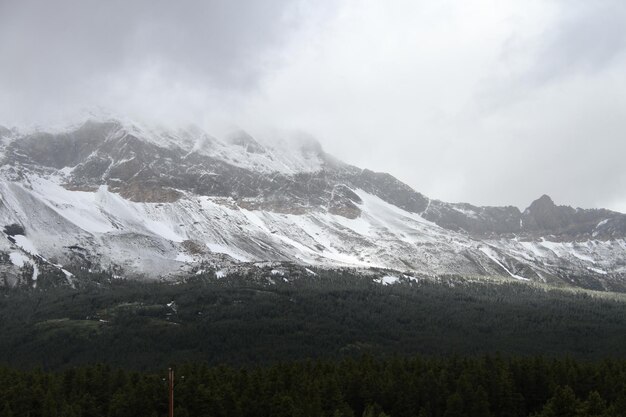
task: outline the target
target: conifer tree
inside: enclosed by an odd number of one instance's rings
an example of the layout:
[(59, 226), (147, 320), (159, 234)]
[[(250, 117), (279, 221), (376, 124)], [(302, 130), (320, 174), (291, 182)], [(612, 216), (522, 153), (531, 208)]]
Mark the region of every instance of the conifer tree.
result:
[(12, 410), (8, 401), (6, 401), (3, 406), (2, 411), (1, 417), (14, 417), (13, 411)]
[(554, 394), (546, 404), (538, 417), (577, 417), (581, 409), (580, 401), (577, 399), (571, 387), (566, 386), (564, 387), (558, 387)]
[(464, 405), (462, 397), (459, 393), (452, 393), (448, 398), (446, 402), (446, 407), (444, 417), (466, 417), (466, 414), (464, 412)]

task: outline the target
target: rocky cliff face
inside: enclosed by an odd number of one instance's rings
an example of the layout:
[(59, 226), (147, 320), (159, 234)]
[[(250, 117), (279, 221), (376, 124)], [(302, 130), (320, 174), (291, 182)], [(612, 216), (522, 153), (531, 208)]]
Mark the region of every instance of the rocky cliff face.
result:
[(567, 206), (557, 206), (548, 195), (544, 195), (532, 203), (522, 214), (523, 230), (533, 234), (551, 235), (566, 240), (575, 239), (579, 240), (592, 238), (606, 240), (625, 236), (626, 216), (622, 214), (603, 209), (587, 210), (574, 208)]
[(445, 228), (452, 230), (463, 231), (479, 238), (492, 237), (509, 237), (514, 236), (527, 239), (538, 239), (542, 237), (549, 237), (558, 241), (576, 241), (592, 239), (607, 240), (624, 238), (626, 234), (626, 215), (604, 209), (577, 209), (567, 206), (557, 206), (548, 195), (543, 195), (522, 212), (515, 207), (477, 207), (467, 204), (452, 204), (440, 202), (433, 202), (428, 212), (424, 213), (424, 217)]
[[(182, 191), (204, 196), (229, 197), (248, 207), (288, 213), (301, 213), (321, 207), (328, 207), (349, 217), (356, 217), (358, 209), (353, 203), (357, 198), (349, 189), (358, 188), (376, 195), (403, 209), (417, 213), (425, 209), (429, 200), (389, 175), (355, 168), (342, 163), (325, 154), (319, 144), (310, 140), (303, 142), (293, 152), (291, 161), (284, 162), (271, 149), (267, 150), (246, 132), (238, 132), (224, 144), (201, 132), (187, 131), (172, 133), (154, 133), (126, 127), (115, 121), (98, 123), (89, 121), (73, 131), (55, 134), (35, 133), (11, 142), (6, 151), (5, 165), (24, 167), (33, 171), (59, 170), (71, 168), (63, 186), (69, 189), (95, 191), (103, 184), (134, 202), (171, 202), (183, 196)], [(149, 135), (160, 135), (156, 139)]]
[(569, 282), (601, 288), (621, 288), (626, 270), (626, 215), (605, 210), (584, 210), (556, 205), (545, 195), (522, 212), (514, 207), (479, 207), (431, 200), (389, 175), (347, 165), (325, 153), (317, 142), (307, 137), (264, 143), (241, 131), (221, 140), (194, 128), (179, 130), (148, 128), (112, 120), (91, 121), (63, 131), (22, 133), (2, 128), (2, 167), (0, 173), (0, 220), (3, 226), (20, 225), (25, 233), (7, 237), (0, 247), (7, 261), (0, 265), (8, 277), (23, 265), (63, 269), (71, 281), (71, 266), (111, 267), (121, 273), (150, 276), (179, 276), (207, 267), (228, 268), (247, 262), (275, 261), (317, 265), (389, 268), (426, 274), (501, 275), (522, 279)]

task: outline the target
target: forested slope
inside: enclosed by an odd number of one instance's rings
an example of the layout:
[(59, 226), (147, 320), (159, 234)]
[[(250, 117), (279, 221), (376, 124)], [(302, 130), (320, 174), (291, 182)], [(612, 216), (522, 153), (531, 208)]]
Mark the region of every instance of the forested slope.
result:
[(407, 281), (385, 286), (350, 271), (318, 271), (318, 275), (285, 282), (278, 275), (270, 281), (248, 276), (221, 278), (205, 275), (181, 284), (153, 283), (113, 280), (103, 276), (77, 289), (62, 286), (45, 289), (5, 289), (0, 298), (0, 362), (11, 366), (53, 369), (97, 362), (138, 369), (156, 369), (173, 362), (199, 361), (215, 364), (227, 363), (236, 365), (265, 364), (287, 360), (352, 357), (367, 353), (376, 355), (451, 354), (471, 355), (500, 352), (509, 355), (545, 355), (555, 357), (566, 355), (586, 359), (626, 356), (626, 305), (621, 294), (571, 292), (506, 281), (486, 283), (463, 279)]
[[(486, 356), (474, 359), (427, 359), (423, 357), (377, 360), (367, 357), (338, 361), (309, 361), (246, 369), (221, 366), (212, 368), (202, 365), (187, 365), (177, 368), (178, 384), (175, 389), (175, 416), (256, 417), (324, 416), (333, 417), (411, 417), (507, 417), (538, 416), (599, 417), (622, 416), (626, 406), (626, 361), (608, 360), (589, 363), (566, 359), (548, 360), (540, 357), (507, 359), (496, 356)], [(167, 414), (167, 387), (164, 379), (165, 373), (141, 373), (125, 371), (101, 365), (67, 370), (59, 373), (23, 372), (0, 369), (0, 414), (4, 417), (14, 416), (113, 417), (151, 417)]]

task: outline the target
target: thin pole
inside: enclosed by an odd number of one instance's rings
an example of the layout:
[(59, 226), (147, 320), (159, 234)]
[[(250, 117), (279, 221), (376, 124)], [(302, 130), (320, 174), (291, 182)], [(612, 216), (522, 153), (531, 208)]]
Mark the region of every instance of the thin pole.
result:
[(168, 377), (169, 381), (169, 417), (174, 417), (174, 372), (173, 368), (169, 368), (169, 373)]

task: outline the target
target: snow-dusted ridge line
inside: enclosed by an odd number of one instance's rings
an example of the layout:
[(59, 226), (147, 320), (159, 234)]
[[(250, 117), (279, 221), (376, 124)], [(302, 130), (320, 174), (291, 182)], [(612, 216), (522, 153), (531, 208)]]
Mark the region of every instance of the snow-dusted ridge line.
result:
[[(27, 195), (38, 215), (38, 222), (27, 226), (28, 241), (21, 242), (24, 249), (44, 253), (49, 257), (64, 259), (66, 248), (72, 246), (84, 247), (98, 254), (103, 264), (117, 264), (131, 272), (172, 276), (190, 271), (190, 266), (204, 262), (216, 264), (225, 262), (292, 261), (306, 265), (337, 267), (383, 268), (405, 271), (410, 270), (432, 275), (452, 273), (475, 275), (477, 271), (466, 257), (475, 258), (490, 275), (507, 274), (514, 278), (526, 280), (531, 278), (512, 271), (499, 257), (501, 252), (518, 261), (537, 265), (536, 270), (546, 274), (545, 264), (568, 255), (582, 262), (587, 270), (605, 275), (612, 269), (599, 259), (599, 246), (618, 255), (626, 249), (624, 242), (594, 243), (519, 242), (515, 243), (489, 242), (497, 251), (463, 234), (444, 229), (417, 214), (408, 212), (362, 190), (352, 190), (362, 201), (357, 204), (362, 213), (357, 218), (351, 219), (322, 210), (301, 214), (276, 213), (237, 207), (234, 201), (224, 205), (224, 199), (186, 194), (184, 198), (172, 203), (139, 203), (126, 200), (102, 186), (96, 192), (72, 191), (63, 188), (61, 176), (49, 178), (29, 176), (29, 188), (19, 184), (3, 185), (3, 200), (16, 207), (0, 210), (2, 222), (28, 224), (28, 216), (21, 206), (25, 199), (14, 193)], [(196, 242), (202, 247), (192, 254), (184, 242)], [(52, 224), (60, 225), (55, 234), (46, 227)], [(138, 238), (141, 246), (135, 245)]]
[[(134, 121), (126, 120), (121, 123), (120, 130), (162, 147), (173, 149), (181, 147), (189, 155), (195, 153), (223, 160), (237, 167), (269, 173), (279, 172), (286, 174), (292, 174), (300, 172), (314, 172), (320, 170), (323, 162), (319, 155), (304, 151), (302, 147), (307, 143), (276, 137), (272, 140), (263, 137), (255, 139), (261, 142), (264, 151), (260, 153), (251, 152), (244, 146), (234, 146), (224, 139), (211, 136), (198, 127), (193, 125), (182, 128), (170, 129), (142, 124)], [(119, 119), (107, 119), (108, 122), (119, 122)]]
[[(569, 241), (567, 233), (541, 240), (536, 236), (551, 236), (537, 228), (545, 211), (564, 220), (583, 212), (555, 206), (548, 196), (537, 201), (522, 214), (515, 208), (474, 207), (468, 204), (452, 204), (426, 198), (390, 176), (356, 168), (332, 160), (306, 137), (296, 144), (267, 143), (247, 136), (229, 141), (214, 138), (197, 129), (168, 130), (116, 121), (116, 128), (96, 126), (94, 135), (103, 134), (82, 155), (67, 159), (63, 153), (50, 161), (47, 154), (58, 151), (53, 147), (42, 152), (8, 145), (8, 161), (0, 171), (0, 225), (22, 224), (27, 239), (41, 256), (58, 266), (84, 260), (105, 268), (112, 266), (125, 273), (153, 277), (175, 277), (211, 268), (225, 275), (231, 265), (260, 262), (294, 262), (305, 266), (376, 268), (415, 272), (428, 275), (505, 276), (517, 279), (547, 281), (592, 275), (602, 284), (623, 281), (626, 270), (626, 245), (621, 234), (622, 220), (617, 213), (605, 211), (591, 212), (593, 236), (586, 231)], [(0, 244), (0, 251), (8, 254), (27, 251), (9, 240)], [(72, 153), (78, 146), (72, 142), (62, 151)], [(485, 224), (492, 228), (484, 232), (475, 228)], [(159, 164), (175, 168), (159, 171)], [(183, 163), (182, 173), (174, 169)], [(529, 229), (527, 233), (510, 232)], [(188, 170), (197, 177), (186, 176)], [(65, 136), (57, 143), (62, 147)]]

